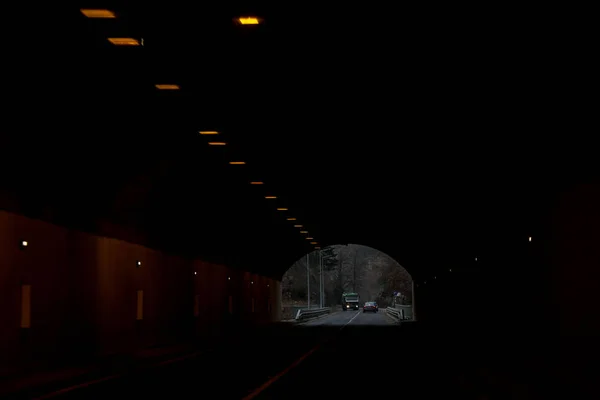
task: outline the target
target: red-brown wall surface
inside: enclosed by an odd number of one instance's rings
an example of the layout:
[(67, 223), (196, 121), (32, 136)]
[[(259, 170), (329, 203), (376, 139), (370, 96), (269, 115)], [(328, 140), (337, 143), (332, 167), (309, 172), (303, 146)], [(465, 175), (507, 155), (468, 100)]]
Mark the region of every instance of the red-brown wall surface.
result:
[[(119, 240), (86, 234), (0, 210), (0, 370), (10, 370), (53, 359), (65, 359), (68, 354), (81, 356), (129, 353), (148, 347), (174, 344), (217, 333), (243, 322), (253, 323), (274, 321), (280, 318), (280, 285), (276, 280), (200, 260), (188, 260)], [(22, 310), (22, 285), (28, 285), (30, 292), (30, 321), (22, 320), (28, 314)], [(27, 241), (27, 247), (21, 246), (22, 241)]]

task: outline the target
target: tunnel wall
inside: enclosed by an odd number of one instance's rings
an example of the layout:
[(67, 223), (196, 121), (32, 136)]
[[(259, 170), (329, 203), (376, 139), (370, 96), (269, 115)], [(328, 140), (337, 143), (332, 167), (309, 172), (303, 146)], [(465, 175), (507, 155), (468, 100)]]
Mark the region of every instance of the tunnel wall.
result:
[[(278, 320), (280, 312), (280, 285), (276, 280), (200, 260), (189, 260), (119, 240), (83, 233), (0, 210), (0, 369), (5, 372), (47, 362), (89, 356), (133, 353), (148, 348), (192, 341), (233, 329), (244, 323), (263, 323)], [(21, 246), (22, 241), (28, 242), (26, 247)]]
[(530, 335), (536, 338), (552, 336), (567, 343), (569, 348), (584, 348), (583, 352), (600, 352), (597, 338), (600, 334), (600, 314), (597, 309), (600, 284), (600, 185), (573, 185), (561, 192), (540, 222), (539, 235), (533, 235), (532, 242), (528, 242), (526, 234), (516, 241), (497, 244), (497, 250), (480, 259), (483, 267), (476, 266), (439, 277), (437, 281), (429, 280), (426, 286), (422, 284), (416, 289), (418, 320), (439, 324), (441, 328), (453, 332), (461, 330), (476, 334), (486, 329), (494, 335)]

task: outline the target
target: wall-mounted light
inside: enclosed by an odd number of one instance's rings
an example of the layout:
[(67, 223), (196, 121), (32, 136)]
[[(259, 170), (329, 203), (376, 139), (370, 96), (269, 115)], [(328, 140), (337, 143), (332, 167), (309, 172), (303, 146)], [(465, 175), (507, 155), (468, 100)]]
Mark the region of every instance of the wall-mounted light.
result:
[(231, 278), (229, 277), (226, 279), (231, 280)]
[(19, 245), (20, 248), (23, 249), (27, 247), (28, 245), (28, 241), (24, 240), (22, 240)]
[(197, 273), (198, 272), (194, 271), (194, 275), (197, 275)]
[(254, 284), (254, 282), (252, 281), (249, 283)]
[(532, 241), (532, 237), (530, 235), (528, 238), (529, 243), (530, 242)]
[(142, 263), (141, 261), (137, 261), (136, 264), (138, 268), (141, 267)]

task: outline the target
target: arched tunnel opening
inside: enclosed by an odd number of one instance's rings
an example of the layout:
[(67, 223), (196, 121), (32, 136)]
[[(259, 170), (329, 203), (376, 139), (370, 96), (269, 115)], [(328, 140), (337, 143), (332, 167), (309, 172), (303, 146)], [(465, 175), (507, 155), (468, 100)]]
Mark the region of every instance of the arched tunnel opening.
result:
[[(525, 16), (524, 6), (503, 16), (499, 9), (472, 18), (468, 12), (410, 4), (387, 9), (300, 5), (216, 4), (197, 2), (193, 9), (163, 2), (83, 1), (68, 5), (10, 13), (21, 32), (10, 39), (20, 54), (10, 55), (4, 85), (6, 126), (0, 137), (0, 396), (23, 398), (104, 398), (127, 392), (143, 397), (291, 398), (356, 396), (360, 388), (366, 396), (487, 398), (586, 397), (593, 385), (586, 381), (600, 358), (598, 309), (600, 233), (598, 159), (585, 117), (591, 115), (584, 76), (589, 50), (576, 51), (586, 34), (570, 40), (554, 40), (548, 28), (518, 30), (519, 24), (558, 19)], [(576, 68), (558, 68), (561, 60)]]
[(370, 247), (353, 244), (334, 245), (316, 249), (297, 260), (285, 273), (281, 279), (282, 319), (292, 319), (307, 321), (316, 318), (335, 325), (344, 324), (354, 316), (337, 315), (339, 319), (323, 317), (341, 312), (354, 311), (378, 313), (381, 309), (383, 315), (387, 307), (397, 307), (397, 313), (388, 320), (384, 317), (371, 320), (355, 320), (367, 324), (383, 324), (400, 320), (407, 321), (413, 319), (413, 289), (414, 283), (408, 271), (388, 255)]

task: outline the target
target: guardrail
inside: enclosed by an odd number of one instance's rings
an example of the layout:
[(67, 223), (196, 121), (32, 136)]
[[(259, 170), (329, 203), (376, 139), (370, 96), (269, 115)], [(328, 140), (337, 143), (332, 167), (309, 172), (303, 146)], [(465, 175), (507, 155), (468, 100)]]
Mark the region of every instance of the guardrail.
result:
[(299, 321), (303, 321), (318, 317), (323, 315), (328, 314), (331, 312), (331, 308), (327, 307), (328, 308), (306, 309), (299, 309), (296, 315), (295, 320)]
[(399, 322), (404, 320), (408, 320), (412, 319), (412, 311), (411, 306), (401, 306), (402, 308), (387, 307), (386, 310), (386, 314), (396, 321)]

